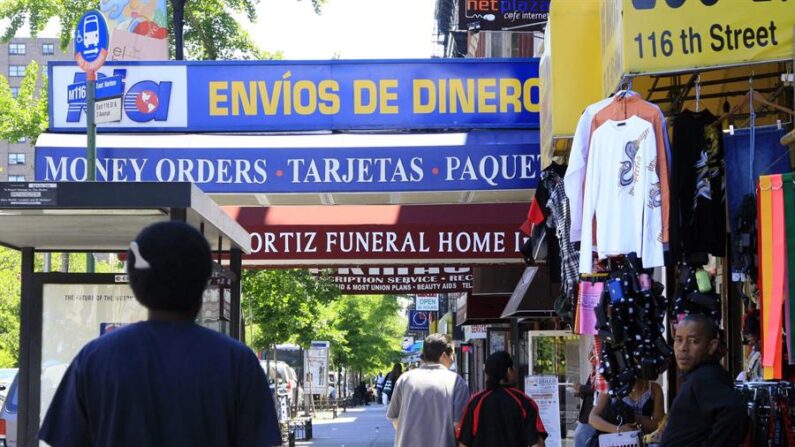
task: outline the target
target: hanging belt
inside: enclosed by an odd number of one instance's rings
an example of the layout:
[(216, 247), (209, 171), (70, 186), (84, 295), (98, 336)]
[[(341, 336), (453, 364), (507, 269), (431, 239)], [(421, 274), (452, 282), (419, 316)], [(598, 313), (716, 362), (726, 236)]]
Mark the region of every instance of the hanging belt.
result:
[[(760, 261), (762, 273), (761, 296), (761, 311), (762, 329), (770, 328), (770, 313), (772, 302), (773, 271), (772, 266), (773, 261), (772, 220), (772, 201), (771, 180), (767, 175), (759, 178), (759, 195), (760, 205), (759, 216), (761, 225), (759, 230), (761, 243), (760, 248)], [(771, 340), (770, 333), (763, 329), (765, 333), (762, 348), (764, 376), (765, 381), (774, 379), (773, 359), (775, 347), (775, 340)]]

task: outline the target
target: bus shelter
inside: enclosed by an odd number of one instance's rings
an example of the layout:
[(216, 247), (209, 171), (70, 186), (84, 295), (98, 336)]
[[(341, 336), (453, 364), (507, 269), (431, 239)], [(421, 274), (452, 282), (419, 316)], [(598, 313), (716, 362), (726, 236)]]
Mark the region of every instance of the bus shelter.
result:
[(85, 342), (124, 325), (145, 319), (146, 311), (134, 298), (127, 282), (127, 275), (116, 273), (60, 273), (36, 271), (35, 254), (51, 252), (126, 253), (130, 243), (145, 226), (162, 221), (183, 221), (197, 228), (208, 240), (216, 262), (199, 318), (214, 317), (212, 327), (240, 339), (240, 276), (242, 254), (251, 252), (249, 234), (200, 190), (190, 183), (166, 183), (144, 182), (135, 183), (53, 182), (26, 183), (0, 182), (0, 245), (21, 251), (20, 367), (19, 371), (18, 444), (22, 446), (38, 445), (37, 434), (41, 420), (67, 366)]

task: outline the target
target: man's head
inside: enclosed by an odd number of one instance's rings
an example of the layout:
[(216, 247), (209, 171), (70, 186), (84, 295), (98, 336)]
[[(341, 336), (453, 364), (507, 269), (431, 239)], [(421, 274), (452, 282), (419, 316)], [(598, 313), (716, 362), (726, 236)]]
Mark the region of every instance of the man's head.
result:
[(425, 338), (421, 357), (423, 361), (431, 363), (440, 363), (449, 369), (454, 364), (454, 346), (449, 336), (445, 334), (431, 334)]
[(202, 296), (211, 274), (212, 264), (210, 248), (205, 238), (194, 228), (184, 223), (176, 222), (163, 222), (151, 225), (142, 230), (132, 243), (128, 252), (127, 267), (131, 287), (138, 301), (151, 311), (164, 311), (182, 313), (188, 318), (194, 319), (202, 305)]
[(687, 316), (678, 324), (674, 339), (674, 348), (677, 365), (683, 372), (691, 371), (701, 364), (714, 357), (719, 347), (718, 328), (715, 322), (709, 316), (698, 314), (692, 314)]
[(515, 383), (516, 375), (514, 368), (514, 364), (510, 354), (504, 351), (499, 351), (490, 355), (487, 359), (485, 365), (486, 383), (488, 389), (494, 389), (500, 384), (512, 385)]

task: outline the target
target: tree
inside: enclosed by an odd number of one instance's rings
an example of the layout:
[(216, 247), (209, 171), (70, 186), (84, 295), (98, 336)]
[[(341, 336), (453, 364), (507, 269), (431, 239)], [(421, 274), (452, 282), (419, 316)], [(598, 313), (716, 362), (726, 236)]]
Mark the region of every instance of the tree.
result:
[(340, 343), (331, 346), (335, 363), (340, 364), (365, 375), (373, 375), (388, 368), (395, 362), (400, 361), (401, 351), (401, 342), (407, 322), (400, 312), (400, 306), (396, 297), (387, 295), (367, 295), (363, 296), (344, 296), (330, 306), (337, 317), (335, 324), (336, 329), (344, 335)]
[(0, 76), (0, 139), (11, 141), (18, 141), (25, 137), (32, 145), (36, 138), (48, 127), (48, 93), (46, 76), (41, 75), (41, 85), (39, 85), (39, 76), (41, 72), (38, 64), (32, 60), (26, 68), (23, 79), (16, 98), (12, 94), (7, 80), (4, 76)]
[(306, 269), (273, 269), (271, 270), (247, 270), (243, 272), (242, 288), (244, 297), (244, 306), (247, 306), (250, 298), (253, 317), (253, 323), (259, 327), (250, 343), (256, 350), (266, 349), (275, 344), (291, 341), (300, 341), (306, 344), (315, 338), (318, 315), (322, 315), (322, 308), (340, 297), (339, 287), (326, 280), (316, 278)]
[(21, 257), (20, 252), (0, 246), (0, 368), (13, 367), (17, 365), (19, 353), (20, 303), (21, 284), (20, 280), (21, 266)]
[[(184, 32), (185, 47), (191, 59), (216, 59), (231, 58), (252, 59), (273, 56), (260, 52), (236, 20), (235, 14), (243, 14), (252, 22), (256, 20), (256, 10), (259, 0), (170, 0), (170, 17), (177, 19), (170, 22), (170, 35), (174, 37), (175, 21), (179, 23), (175, 26), (180, 29), (183, 25), (177, 14), (181, 9), (184, 16)], [(34, 38), (45, 28), (50, 20), (55, 18), (59, 20), (61, 30), (60, 35), (61, 46), (64, 50), (71, 41), (77, 22), (83, 13), (89, 9), (98, 7), (96, 0), (5, 0), (0, 3), (0, 19), (8, 22), (2, 37), (3, 41), (7, 42), (16, 35), (20, 28), (27, 23), (30, 28), (31, 34)], [(312, 0), (315, 12), (319, 14), (322, 6), (326, 0)], [(171, 54), (176, 54), (173, 45)], [(171, 38), (172, 45), (176, 39)]]

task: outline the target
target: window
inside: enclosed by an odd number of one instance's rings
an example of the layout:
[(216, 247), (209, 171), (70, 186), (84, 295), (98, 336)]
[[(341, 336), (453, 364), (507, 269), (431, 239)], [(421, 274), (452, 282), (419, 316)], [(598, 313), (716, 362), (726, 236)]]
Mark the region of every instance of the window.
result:
[(20, 137), (17, 141), (17, 143), (25, 143), (27, 142), (27, 138), (25, 137)]
[(45, 55), (54, 55), (55, 53), (54, 48), (54, 44), (50, 43), (44, 43), (42, 46), (42, 54)]
[(24, 165), (26, 160), (26, 154), (24, 153), (9, 153), (9, 159), (8, 164), (11, 165)]
[(10, 87), (10, 89), (11, 93), (14, 98), (18, 98), (17, 97), (19, 93), (19, 87)]
[(9, 77), (20, 77), (24, 76), (25, 69), (25, 65), (10, 65), (9, 68)]
[(25, 180), (25, 176), (23, 175), (9, 175), (8, 177), (8, 181), (13, 182), (24, 182)]
[(9, 54), (12, 55), (25, 55), (26, 53), (26, 45), (23, 43), (10, 43), (9, 46)]

